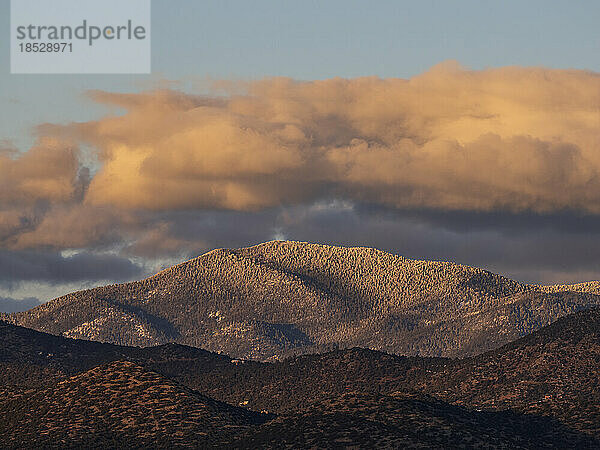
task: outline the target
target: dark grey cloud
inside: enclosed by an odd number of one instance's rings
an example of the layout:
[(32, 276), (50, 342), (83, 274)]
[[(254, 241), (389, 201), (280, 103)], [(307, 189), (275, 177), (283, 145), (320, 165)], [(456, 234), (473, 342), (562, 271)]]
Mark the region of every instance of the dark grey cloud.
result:
[(4, 297), (0, 297), (0, 313), (11, 313), (16, 312), (25, 311), (39, 305), (41, 302), (36, 298), (32, 297), (24, 298), (19, 300), (11, 298)]
[(509, 235), (528, 233), (532, 231), (549, 230), (567, 233), (600, 233), (600, 215), (587, 214), (574, 210), (567, 210), (545, 213), (536, 213), (529, 211), (515, 213), (504, 211), (475, 211), (455, 210), (451, 211), (430, 209), (393, 209), (374, 204), (356, 204), (355, 209), (364, 215), (373, 215), (401, 219), (410, 218), (429, 223), (433, 226), (459, 232), (493, 230)]
[(100, 280), (127, 280), (141, 275), (143, 271), (142, 267), (125, 258), (110, 254), (96, 254), (89, 252), (82, 252), (68, 256), (64, 256), (58, 253), (39, 251), (14, 251), (0, 250), (0, 285), (10, 288), (16, 286), (22, 282), (45, 282), (53, 284), (83, 281)]
[[(122, 234), (114, 233), (114, 243), (123, 248), (119, 255), (95, 253), (93, 247), (72, 256), (62, 256), (57, 251), (15, 250), (0, 250), (0, 286), (13, 286), (23, 282), (43, 282), (53, 284), (80, 283), (82, 287), (98, 281), (118, 281), (140, 278), (148, 273), (141, 264), (160, 268), (198, 255), (214, 248), (247, 246), (273, 239), (289, 239), (337, 245), (374, 247), (415, 259), (448, 260), (484, 268), (522, 281), (540, 283), (574, 282), (600, 278), (600, 225), (600, 217), (557, 213), (552, 215), (425, 211), (421, 210), (392, 210), (365, 204), (354, 204), (332, 199), (308, 205), (269, 209), (259, 212), (211, 211), (140, 212), (129, 225), (120, 228)], [(134, 264), (127, 258), (135, 258), (140, 264)]]

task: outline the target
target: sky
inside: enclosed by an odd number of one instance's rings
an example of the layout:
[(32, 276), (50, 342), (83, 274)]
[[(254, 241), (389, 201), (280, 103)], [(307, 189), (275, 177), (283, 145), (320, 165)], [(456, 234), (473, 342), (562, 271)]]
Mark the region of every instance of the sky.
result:
[[(8, 38), (0, 40), (0, 282), (0, 310), (21, 309), (77, 289), (143, 277), (159, 269), (217, 247), (247, 246), (272, 239), (295, 239), (330, 244), (372, 246), (413, 258), (449, 260), (481, 267), (530, 283), (568, 283), (600, 278), (600, 34), (597, 30), (600, 8), (597, 1), (375, 1), (152, 1), (152, 73), (148, 75), (10, 75)], [(0, 28), (9, 29), (9, 0), (0, 0)]]

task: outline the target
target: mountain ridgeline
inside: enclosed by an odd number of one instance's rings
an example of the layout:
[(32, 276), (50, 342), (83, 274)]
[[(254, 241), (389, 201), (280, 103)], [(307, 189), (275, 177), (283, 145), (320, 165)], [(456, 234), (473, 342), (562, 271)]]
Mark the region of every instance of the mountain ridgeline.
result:
[(31, 310), (0, 317), (11, 323), (57, 335), (131, 346), (150, 346), (173, 342), (225, 353), (233, 357), (260, 360), (279, 359), (291, 355), (320, 352), (337, 348), (363, 347), (402, 355), (465, 357), (493, 349), (534, 331), (567, 314), (600, 304), (597, 285), (574, 288), (567, 286), (543, 287), (523, 284), (480, 269), (447, 262), (413, 260), (370, 248), (350, 248), (286, 241), (274, 241), (247, 248), (214, 250), (194, 259), (172, 267), (144, 280), (81, 291), (58, 298)]

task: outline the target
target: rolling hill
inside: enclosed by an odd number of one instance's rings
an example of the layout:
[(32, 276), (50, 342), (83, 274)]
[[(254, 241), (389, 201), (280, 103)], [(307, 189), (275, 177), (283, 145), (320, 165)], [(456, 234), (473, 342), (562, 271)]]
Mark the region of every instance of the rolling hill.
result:
[(43, 390), (31, 390), (3, 399), (0, 404), (5, 414), (0, 424), (0, 442), (1, 446), (36, 447), (121, 447), (175, 447), (186, 446), (193, 442), (197, 445), (216, 445), (220, 442), (229, 440), (245, 428), (265, 422), (267, 416), (210, 399), (175, 382), (128, 361), (118, 361), (100, 366), (62, 381)]
[(498, 448), (600, 448), (600, 378), (600, 307), (566, 316), (528, 336), (478, 356), (463, 359), (404, 357), (358, 348), (295, 357), (268, 363), (232, 359), (226, 356), (176, 344), (147, 348), (127, 347), (59, 337), (0, 322), (0, 446), (7, 448), (46, 446), (103, 448), (180, 447), (280, 448), (286, 445), (298, 448), (362, 446), (432, 448), (492, 446)]
[(275, 241), (243, 249), (219, 249), (170, 268), (144, 280), (71, 293), (28, 311), (1, 316), (12, 323), (57, 335), (125, 345), (148, 346), (174, 342), (225, 353), (234, 357), (259, 360), (279, 359), (290, 355), (357, 346), (406, 355), (464, 357), (493, 349), (542, 327), (565, 315), (600, 303), (600, 297), (595, 291), (548, 288), (523, 284), (480, 269), (447, 262), (412, 260), (370, 248), (349, 248), (285, 241)]
[(263, 409), (283, 415), (295, 413), (306, 408), (307, 403), (318, 402), (356, 392), (373, 396), (411, 392), (428, 395), (445, 402), (471, 410), (496, 411), (508, 411), (533, 417), (548, 417), (572, 428), (600, 438), (600, 307), (569, 315), (525, 337), (482, 355), (462, 359), (405, 357), (357, 348), (314, 355), (306, 355), (268, 364), (248, 362), (223, 368), (216, 379), (209, 375), (195, 376), (192, 371), (180, 376), (180, 381), (213, 397), (234, 404), (245, 402), (254, 409)]

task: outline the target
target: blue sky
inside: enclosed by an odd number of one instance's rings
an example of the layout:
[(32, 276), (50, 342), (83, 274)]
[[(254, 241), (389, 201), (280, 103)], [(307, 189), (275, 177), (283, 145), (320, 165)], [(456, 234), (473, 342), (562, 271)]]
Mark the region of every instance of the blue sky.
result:
[[(9, 140), (22, 150), (31, 144), (31, 128), (41, 122), (58, 123), (89, 120), (104, 113), (105, 109), (82, 98), (82, 92), (88, 89), (134, 92), (155, 87), (164, 79), (181, 81), (180, 88), (186, 89), (196, 80), (206, 77), (234, 79), (254, 79), (269, 76), (286, 76), (304, 80), (356, 76), (408, 77), (415, 75), (444, 60), (453, 59), (472, 69), (517, 65), (600, 70), (600, 34), (597, 30), (600, 13), (600, 2), (591, 0), (574, 2), (550, 0), (504, 1), (479, 0), (443, 1), (264, 1), (215, 1), (153, 0), (152, 5), (152, 75), (10, 75), (8, 39), (0, 39), (0, 59), (4, 69), (0, 73), (0, 139)], [(9, 0), (0, 0), (0, 23), (7, 37), (9, 24)]]

